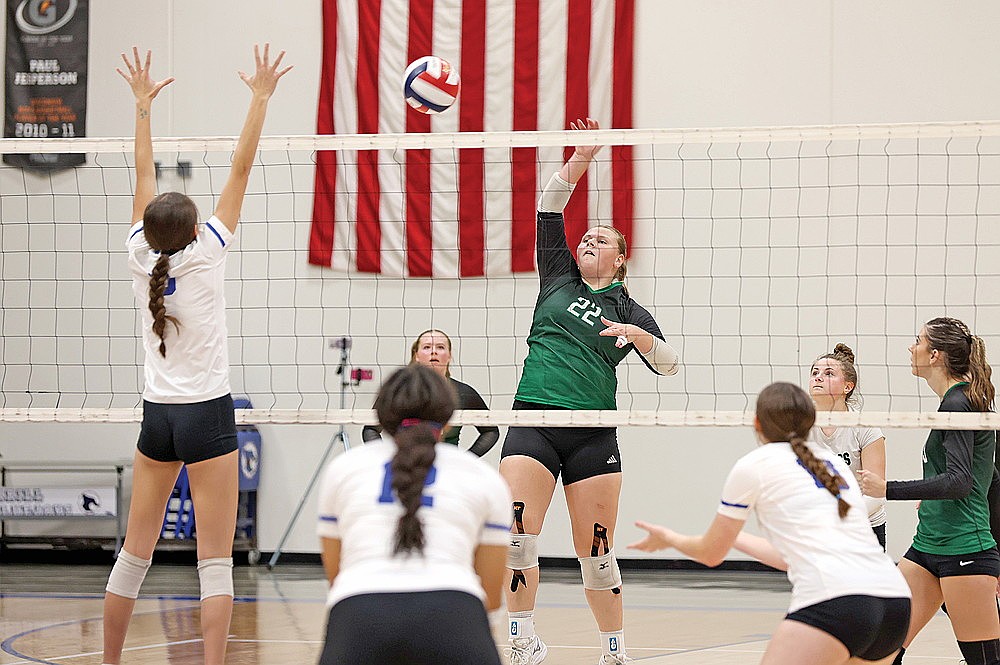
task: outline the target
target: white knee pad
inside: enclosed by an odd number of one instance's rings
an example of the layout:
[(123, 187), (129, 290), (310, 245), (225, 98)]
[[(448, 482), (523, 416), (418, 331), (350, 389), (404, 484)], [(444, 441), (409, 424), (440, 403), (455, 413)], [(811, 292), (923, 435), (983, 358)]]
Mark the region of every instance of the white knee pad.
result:
[(584, 588), (592, 590), (611, 590), (622, 586), (622, 579), (619, 567), (613, 549), (601, 556), (579, 558), (583, 580)]
[(197, 564), (201, 593), (201, 600), (215, 596), (234, 596), (233, 578), (232, 576), (233, 560), (232, 557), (201, 559)]
[(514, 570), (523, 570), (539, 566), (537, 542), (538, 534), (511, 534), (511, 541), (508, 549), (507, 558), (507, 567)]
[(136, 599), (143, 581), (151, 564), (151, 560), (144, 560), (131, 554), (125, 550), (121, 549), (112, 570), (105, 591), (127, 598)]

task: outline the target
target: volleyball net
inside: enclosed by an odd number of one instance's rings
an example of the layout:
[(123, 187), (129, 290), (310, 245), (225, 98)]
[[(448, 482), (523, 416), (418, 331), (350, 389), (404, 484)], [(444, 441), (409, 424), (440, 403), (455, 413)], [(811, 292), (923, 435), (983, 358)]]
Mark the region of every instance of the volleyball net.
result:
[[(454, 340), (452, 374), (480, 391), (492, 410), (457, 414), (465, 424), (749, 425), (757, 391), (776, 380), (806, 385), (811, 362), (841, 341), (855, 349), (863, 408), (859, 413), (821, 415), (821, 422), (899, 427), (1000, 427), (993, 414), (936, 415), (937, 397), (911, 373), (907, 348), (924, 321), (945, 315), (963, 319), (993, 352), (1000, 339), (1000, 123), (720, 129), (264, 137), (251, 175), (236, 250), (229, 254), (226, 291), (233, 392), (249, 396), (255, 408), (239, 415), (243, 423), (369, 423), (378, 381), (409, 360), (409, 345), (427, 328), (441, 329)], [(124, 248), (132, 208), (132, 139), (0, 139), (0, 153), (88, 153), (85, 165), (51, 173), (0, 165), (0, 421), (139, 421), (143, 378), (141, 334)], [(539, 282), (535, 272), (513, 272), (511, 227), (527, 225), (503, 203), (518, 191), (510, 175), (529, 148), (537, 190), (562, 163), (564, 145), (630, 146), (633, 178), (628, 290), (652, 314), (683, 362), (676, 377), (656, 377), (634, 356), (619, 365), (618, 412), (511, 412)], [(402, 187), (412, 154), (457, 183), (468, 151), (483, 151), (482, 234), (483, 277), (458, 277), (464, 246), (458, 186), (427, 192), (430, 234), (442, 248), (431, 277), (403, 276), (410, 237), (404, 227), (414, 191)], [(207, 218), (226, 179), (235, 138), (155, 139), (160, 191), (177, 190), (189, 194)], [(381, 275), (358, 270), (360, 182), (354, 172), (373, 157), (399, 174), (376, 177), (383, 233), (398, 233), (403, 250), (385, 249)], [(333, 157), (337, 186), (321, 193), (336, 212), (331, 267), (309, 263), (317, 163)], [(588, 173), (587, 203), (592, 219), (612, 220), (617, 189), (610, 183), (614, 150), (604, 149)], [(350, 382), (346, 403), (341, 404), (340, 352), (330, 342), (350, 337), (350, 368), (372, 369), (374, 381)]]

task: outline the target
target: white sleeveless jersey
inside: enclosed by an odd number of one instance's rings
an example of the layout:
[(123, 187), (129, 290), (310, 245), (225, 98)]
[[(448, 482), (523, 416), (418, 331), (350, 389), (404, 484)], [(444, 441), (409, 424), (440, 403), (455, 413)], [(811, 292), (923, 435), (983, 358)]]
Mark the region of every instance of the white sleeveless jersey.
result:
[(426, 482), (422, 506), (416, 514), (422, 522), (425, 541), (424, 553), (394, 556), (392, 551), (398, 520), (403, 510), (391, 488), (390, 464), (396, 448), (390, 437), (383, 433), (382, 438), (338, 456), (327, 466), (321, 487), (319, 502), (318, 533), (320, 537), (341, 540), (340, 570), (329, 592), (327, 602), (330, 606), (347, 597), (360, 594), (452, 590), (464, 591), (484, 599), (484, 593), (473, 566), (474, 552), (479, 545), (508, 546), (512, 515), (511, 497), (508, 487), (498, 472), (476, 456), (452, 445), (439, 443), (435, 447), (436, 457)]
[(744, 521), (754, 510), (762, 533), (781, 554), (788, 565), (788, 577), (793, 586), (790, 612), (827, 600), (846, 595), (862, 594), (879, 597), (910, 597), (910, 592), (905, 581), (890, 558), (884, 553), (869, 525), (863, 499), (855, 479), (839, 457), (812, 444), (808, 444), (815, 454), (845, 480), (841, 495), (852, 506), (844, 519), (839, 518), (836, 500), (799, 461), (788, 443), (768, 443), (739, 459), (725, 482), (718, 514)]
[(165, 302), (167, 314), (178, 319), (179, 329), (168, 321), (165, 329), (166, 357), (159, 355), (160, 338), (152, 332), (152, 316), (149, 310), (149, 278), (159, 254), (150, 248), (143, 232), (143, 221), (130, 227), (127, 243), (130, 271), (133, 277), (133, 289), (141, 319), (145, 357), (145, 384), (143, 398), (149, 402), (172, 404), (196, 403), (220, 397), (230, 393), (230, 386), (224, 281), (226, 257), (235, 237), (217, 217), (213, 217), (199, 227), (196, 239), (186, 247), (170, 257)]
[[(839, 456), (857, 477), (857, 473), (862, 469), (861, 460), (861, 451), (877, 440), (884, 437), (883, 432), (878, 428), (858, 427), (854, 428), (846, 427), (836, 428), (832, 435), (828, 436), (824, 433), (821, 427), (817, 426), (811, 430), (809, 440), (822, 446)], [(866, 496), (864, 497), (870, 525), (874, 527), (886, 524), (886, 499)]]

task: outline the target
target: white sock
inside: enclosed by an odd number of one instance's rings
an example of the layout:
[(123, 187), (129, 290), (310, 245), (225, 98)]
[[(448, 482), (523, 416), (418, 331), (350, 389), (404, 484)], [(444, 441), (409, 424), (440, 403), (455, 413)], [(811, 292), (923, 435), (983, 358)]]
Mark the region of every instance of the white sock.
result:
[(623, 634), (622, 630), (607, 632), (600, 632), (603, 655), (617, 655), (625, 653), (625, 646)]
[(520, 638), (529, 638), (535, 635), (533, 616), (533, 611), (512, 612), (508, 612), (509, 624), (509, 639)]

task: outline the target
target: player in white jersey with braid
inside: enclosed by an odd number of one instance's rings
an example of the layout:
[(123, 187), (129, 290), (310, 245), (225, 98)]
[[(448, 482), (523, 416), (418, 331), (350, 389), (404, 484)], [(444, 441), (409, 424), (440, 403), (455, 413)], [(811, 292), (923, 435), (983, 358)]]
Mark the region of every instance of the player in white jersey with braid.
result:
[(125, 540), (109, 578), (104, 606), (104, 664), (119, 664), (128, 625), (162, 525), (166, 505), (183, 464), (187, 465), (198, 529), (197, 547), (201, 602), (201, 617), (205, 665), (223, 665), (233, 605), (232, 550), (238, 503), (237, 437), (229, 379), (228, 352), (223, 286), (227, 253), (234, 241), (249, 174), (255, 156), (269, 100), (279, 80), (291, 67), (280, 69), (283, 52), (271, 63), (267, 44), (262, 56), (255, 45), (255, 74), (238, 73), (252, 91), (251, 103), (233, 155), (231, 170), (212, 217), (202, 226), (194, 202), (182, 193), (170, 192), (157, 196), (150, 121), (152, 101), (173, 78), (155, 82), (150, 76), (150, 52), (143, 61), (134, 47), (132, 60), (121, 54), (128, 73), (116, 70), (129, 84), (135, 97), (135, 192), (127, 245), (134, 293), (141, 312), (145, 361), (142, 423), (134, 461), (133, 486)]
[[(774, 383), (762, 390), (757, 399), (755, 427), (761, 446), (739, 459), (726, 479), (716, 517), (704, 535), (686, 536), (661, 526), (637, 522), (649, 535), (629, 547), (650, 552), (672, 547), (709, 566), (719, 565), (733, 546), (771, 566), (787, 571), (793, 589), (789, 612), (774, 633), (761, 662), (765, 665), (839, 665), (870, 662), (888, 665), (903, 643), (910, 621), (910, 590), (900, 573), (879, 546), (869, 527), (864, 501), (855, 478), (837, 455), (805, 440), (815, 421), (815, 408), (803, 389), (789, 383)], [(751, 512), (755, 513), (764, 538), (740, 532)]]
[[(845, 412), (857, 408), (857, 398), (855, 394), (859, 384), (853, 349), (842, 343), (837, 343), (832, 353), (821, 355), (813, 364), (810, 371), (809, 392), (817, 411)], [(881, 429), (865, 427), (817, 427), (812, 428), (809, 440), (823, 446), (839, 456), (857, 477), (862, 468), (884, 478), (886, 465), (885, 440)], [(884, 550), (886, 546), (886, 499), (864, 495), (870, 525)]]
[(499, 654), (491, 633), (486, 611), (500, 608), (512, 515), (510, 491), (498, 472), (473, 454), (441, 441), (442, 430), (455, 409), (457, 398), (447, 379), (430, 367), (414, 363), (390, 375), (374, 400), (382, 438), (335, 458), (326, 470), (320, 493), (318, 533), (321, 539), (323, 564), (331, 585), (328, 596), (329, 618), (321, 665), (500, 665)]

